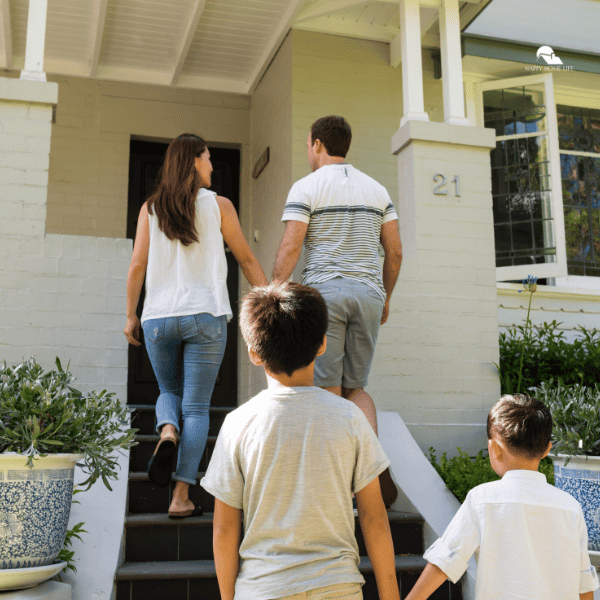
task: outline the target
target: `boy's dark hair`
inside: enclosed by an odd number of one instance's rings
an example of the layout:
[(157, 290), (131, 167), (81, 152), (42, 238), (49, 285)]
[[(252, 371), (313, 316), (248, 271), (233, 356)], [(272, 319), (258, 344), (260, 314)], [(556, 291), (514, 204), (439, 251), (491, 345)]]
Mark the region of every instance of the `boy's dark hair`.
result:
[(509, 449), (530, 459), (537, 459), (542, 457), (550, 442), (553, 424), (550, 411), (542, 402), (525, 394), (503, 395), (498, 402), (492, 407), (487, 420), (487, 435), (490, 440), (494, 432), (508, 445)]
[(323, 341), (327, 328), (328, 320), (327, 307), (320, 293), (313, 288), (293, 282), (273, 283), (267, 286), (254, 288), (243, 299), (240, 315), (240, 323), (242, 334), (246, 343), (259, 357), (268, 371), (274, 374), (284, 373), (290, 376), (299, 369), (307, 366), (314, 360)]
[(315, 121), (311, 127), (311, 140), (313, 145), (318, 138), (322, 142), (328, 155), (345, 158), (349, 150), (352, 137), (351, 127), (344, 118), (339, 116), (326, 116)]

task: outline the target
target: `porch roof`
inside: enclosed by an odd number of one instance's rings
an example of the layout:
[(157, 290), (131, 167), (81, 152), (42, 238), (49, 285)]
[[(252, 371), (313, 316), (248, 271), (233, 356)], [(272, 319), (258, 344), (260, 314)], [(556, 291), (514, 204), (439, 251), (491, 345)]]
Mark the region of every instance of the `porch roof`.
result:
[(527, 44), (572, 50), (600, 55), (600, 38), (598, 34), (598, 23), (600, 23), (600, 0), (526, 0), (492, 0), (478, 15), (464, 31), (464, 33)]
[[(30, 5), (46, 14), (43, 68), (47, 74), (73, 76), (245, 94), (252, 93), (284, 38), (292, 27), (306, 30), (388, 42), (394, 47), (400, 47), (399, 0), (175, 0), (0, 0), (0, 69), (19, 70), (24, 69)], [(442, 0), (420, 0), (422, 45), (439, 47), (438, 8)], [(459, 0), (461, 29), (468, 25), (491, 0)]]

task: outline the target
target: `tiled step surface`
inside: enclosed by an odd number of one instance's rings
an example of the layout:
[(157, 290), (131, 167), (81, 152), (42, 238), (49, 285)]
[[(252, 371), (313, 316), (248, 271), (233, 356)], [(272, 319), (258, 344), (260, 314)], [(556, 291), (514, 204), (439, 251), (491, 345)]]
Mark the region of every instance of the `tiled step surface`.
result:
[[(129, 485), (128, 514), (156, 513), (167, 513), (170, 504), (173, 488), (175, 484), (174, 480), (166, 487), (157, 486), (150, 482), (146, 472), (130, 472), (129, 477)], [(197, 483), (191, 487), (189, 492), (191, 500), (199, 504), (206, 511), (211, 513), (214, 509), (214, 497), (207, 492)], [(197, 476), (197, 482), (203, 477), (205, 472), (199, 472)]]
[[(132, 410), (132, 427), (138, 429), (138, 435), (154, 435), (157, 433), (155, 427), (155, 405), (128, 405)], [(237, 407), (211, 407), (209, 412), (210, 416), (208, 436), (217, 436), (221, 426), (227, 414)]]
[[(213, 560), (212, 538), (213, 528), (213, 513), (201, 516), (179, 520), (169, 519), (167, 514), (151, 514), (131, 515), (126, 518), (126, 534), (125, 561), (129, 563), (138, 562), (192, 560)], [(389, 512), (390, 526), (396, 555), (419, 555), (423, 553), (422, 534), (422, 517), (417, 514), (394, 512)], [(355, 529), (360, 556), (366, 556), (366, 549), (360, 527), (357, 519)]]
[[(135, 472), (144, 471), (148, 468), (149, 461), (154, 452), (160, 436), (156, 435), (137, 434), (135, 439), (139, 443), (130, 450), (130, 470)], [(217, 436), (208, 436), (206, 447), (199, 465), (199, 470), (204, 471), (208, 468), (208, 465), (213, 452)]]

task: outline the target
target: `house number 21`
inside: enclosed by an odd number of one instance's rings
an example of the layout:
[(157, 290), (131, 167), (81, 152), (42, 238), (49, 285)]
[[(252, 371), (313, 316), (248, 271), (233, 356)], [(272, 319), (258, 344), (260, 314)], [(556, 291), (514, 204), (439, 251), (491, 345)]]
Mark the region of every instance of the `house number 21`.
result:
[[(448, 191), (446, 190), (442, 190), (441, 188), (446, 185), (446, 176), (440, 173), (436, 173), (433, 177), (434, 182), (438, 182), (439, 178), (441, 178), (441, 182), (436, 185), (433, 191), (435, 195), (447, 195)], [(455, 197), (460, 197), (459, 181), (459, 177), (457, 174), (452, 181), (455, 185)]]

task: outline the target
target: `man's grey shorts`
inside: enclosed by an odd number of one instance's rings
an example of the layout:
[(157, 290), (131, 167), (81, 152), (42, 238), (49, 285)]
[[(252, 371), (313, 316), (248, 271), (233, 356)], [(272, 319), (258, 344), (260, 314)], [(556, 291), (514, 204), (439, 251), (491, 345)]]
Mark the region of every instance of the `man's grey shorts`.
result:
[(365, 388), (373, 358), (384, 305), (384, 301), (379, 293), (367, 284), (347, 278), (336, 278), (321, 283), (307, 284), (318, 290), (325, 300), (328, 310), (327, 348), (325, 353), (315, 360), (315, 385), (322, 387), (340, 386), (353, 389)]

